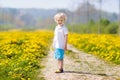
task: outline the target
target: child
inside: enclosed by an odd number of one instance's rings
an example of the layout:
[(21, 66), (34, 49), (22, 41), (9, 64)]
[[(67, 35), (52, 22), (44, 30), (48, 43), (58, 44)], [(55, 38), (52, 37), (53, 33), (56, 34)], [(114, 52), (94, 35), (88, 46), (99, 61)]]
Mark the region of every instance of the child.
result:
[(67, 43), (68, 35), (68, 31), (64, 24), (66, 20), (66, 15), (63, 13), (59, 13), (55, 15), (54, 18), (54, 19), (57, 24), (57, 25), (54, 32), (54, 36), (53, 45), (55, 50), (54, 53), (55, 59), (57, 59), (58, 65), (58, 70), (55, 71), (55, 73), (62, 73), (63, 71), (63, 61), (65, 50), (67, 50)]

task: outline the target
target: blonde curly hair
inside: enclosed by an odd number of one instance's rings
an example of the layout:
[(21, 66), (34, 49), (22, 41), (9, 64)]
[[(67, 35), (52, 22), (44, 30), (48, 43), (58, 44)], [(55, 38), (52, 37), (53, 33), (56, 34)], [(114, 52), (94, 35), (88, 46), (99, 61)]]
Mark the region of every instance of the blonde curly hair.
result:
[(57, 13), (54, 17), (55, 22), (57, 22), (57, 20), (62, 18), (64, 21), (64, 23), (67, 19), (67, 17), (65, 13)]

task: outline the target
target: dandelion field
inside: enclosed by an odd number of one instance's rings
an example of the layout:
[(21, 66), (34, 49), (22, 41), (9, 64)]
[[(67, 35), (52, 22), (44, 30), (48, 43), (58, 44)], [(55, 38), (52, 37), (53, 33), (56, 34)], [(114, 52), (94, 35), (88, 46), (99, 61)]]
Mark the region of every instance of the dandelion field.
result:
[[(36, 75), (35, 74), (37, 70), (42, 68), (41, 63), (42, 59), (46, 56), (49, 50), (49, 48), (52, 42), (53, 37), (53, 33), (52, 31), (42, 30), (39, 30), (35, 31), (16, 31), (0, 32), (0, 80), (37, 80), (35, 79)], [(95, 34), (85, 34), (69, 33), (68, 36), (68, 42), (77, 48), (90, 54), (97, 55), (95, 56), (99, 57), (104, 60), (112, 63), (120, 65), (120, 37), (116, 35), (104, 34), (99, 34), (101, 35)]]
[(0, 32), (0, 80), (34, 80), (31, 78), (33, 78), (36, 76), (34, 75), (36, 70), (41, 68), (41, 65), (39, 64), (42, 58), (47, 55), (49, 48), (50, 42), (51, 44), (51, 39), (53, 35), (50, 31), (37, 31), (31, 32), (15, 31), (11, 31), (7, 32)]
[(104, 34), (99, 35), (97, 34), (79, 34), (73, 33), (75, 34), (70, 34), (69, 41), (70, 44), (72, 44), (79, 49), (88, 53), (93, 54), (97, 56), (102, 59), (103, 59), (108, 62), (111, 62), (115, 64), (119, 64), (120, 66), (120, 37), (116, 35)]

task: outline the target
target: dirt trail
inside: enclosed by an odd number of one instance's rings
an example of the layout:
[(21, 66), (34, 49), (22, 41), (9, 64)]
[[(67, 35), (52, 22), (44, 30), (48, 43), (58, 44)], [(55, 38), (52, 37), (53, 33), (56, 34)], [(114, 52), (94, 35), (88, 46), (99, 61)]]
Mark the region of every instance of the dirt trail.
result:
[[(72, 59), (70, 56), (65, 56), (64, 63), (64, 73), (54, 73), (57, 68), (56, 65), (57, 67), (56, 63), (57, 64), (56, 60), (54, 58), (53, 54), (54, 54), (52, 50), (49, 51), (49, 55), (47, 57), (44, 61), (43, 63), (45, 67), (42, 71), (43, 75), (43, 76), (45, 79), (46, 80), (120, 80), (120, 66), (116, 66), (108, 64), (101, 60), (100, 60), (94, 56), (89, 54), (87, 54), (78, 50), (75, 48), (69, 45), (68, 46), (68, 50), (71, 50), (73, 53)], [(41, 75), (38, 76), (41, 77)]]

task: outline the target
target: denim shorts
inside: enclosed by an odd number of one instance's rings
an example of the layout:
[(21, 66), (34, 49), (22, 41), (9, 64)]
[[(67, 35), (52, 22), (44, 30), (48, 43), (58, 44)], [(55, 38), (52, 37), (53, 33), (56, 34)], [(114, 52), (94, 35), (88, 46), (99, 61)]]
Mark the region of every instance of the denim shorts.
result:
[(55, 49), (54, 55), (55, 59), (59, 60), (63, 60), (64, 56), (64, 50), (62, 49), (56, 48), (58, 49)]

